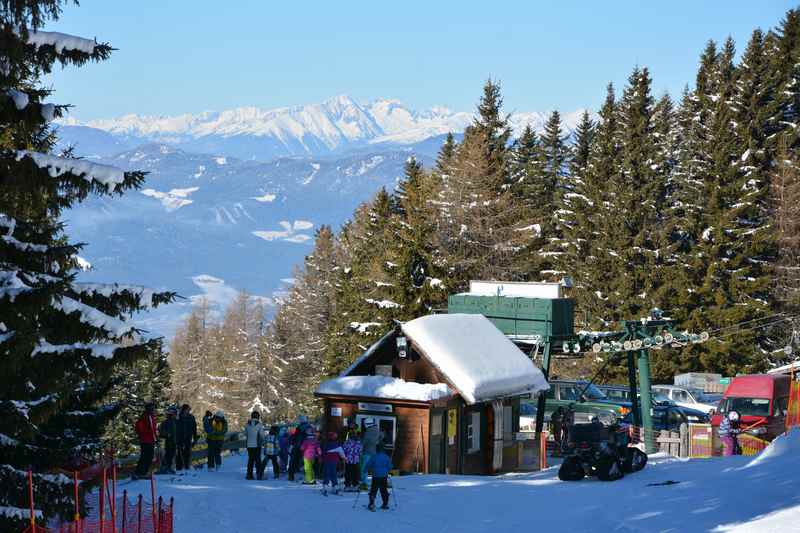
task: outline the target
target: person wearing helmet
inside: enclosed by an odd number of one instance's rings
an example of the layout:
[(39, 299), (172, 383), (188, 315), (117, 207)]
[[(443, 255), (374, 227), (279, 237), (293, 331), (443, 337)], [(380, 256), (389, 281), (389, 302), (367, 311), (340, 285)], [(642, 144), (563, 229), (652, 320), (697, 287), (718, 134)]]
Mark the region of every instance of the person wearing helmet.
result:
[(365, 490), (369, 489), (366, 483), (369, 468), (367, 466), (371, 458), (376, 454), (377, 448), (382, 442), (381, 433), (374, 419), (369, 418), (364, 421), (365, 429), (363, 433), (362, 442), (361, 468), (360, 477), (360, 483), (359, 490)]
[(211, 419), (209, 425), (210, 432), (207, 433), (208, 453), (208, 467), (209, 471), (214, 470), (219, 470), (222, 464), (221, 455), (222, 447), (228, 427), (223, 410), (218, 410)]
[(147, 402), (145, 406), (144, 412), (135, 424), (135, 429), (139, 443), (140, 451), (136, 468), (133, 477), (135, 479), (147, 477), (154, 455), (155, 446), (157, 439), (157, 429), (155, 413), (155, 405), (151, 402)]
[(260, 420), (260, 413), (257, 411), (252, 411), (250, 419), (245, 426), (246, 444), (248, 454), (248, 458), (246, 479), (250, 480), (254, 479), (253, 474), (254, 466), (259, 479), (261, 479), (261, 474), (262, 470), (261, 463), (261, 448), (264, 438), (264, 428)]
[(739, 414), (735, 411), (731, 411), (722, 417), (718, 431), (720, 439), (723, 445), (723, 456), (729, 456), (736, 455), (738, 450), (738, 445), (737, 436), (739, 432)]
[(338, 484), (338, 467), (340, 462), (345, 460), (345, 453), (338, 440), (338, 436), (336, 432), (328, 432), (322, 459), (323, 467), (323, 495), (327, 495), (327, 485), (330, 483), (333, 494), (335, 495), (339, 493)]

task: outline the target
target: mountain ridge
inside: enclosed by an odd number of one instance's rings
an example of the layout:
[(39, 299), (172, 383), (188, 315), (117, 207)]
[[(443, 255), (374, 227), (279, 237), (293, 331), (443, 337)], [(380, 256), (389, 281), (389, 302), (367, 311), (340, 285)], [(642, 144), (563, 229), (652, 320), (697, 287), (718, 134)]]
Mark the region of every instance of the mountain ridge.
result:
[[(341, 152), (371, 145), (407, 146), (449, 133), (461, 133), (473, 119), (473, 113), (454, 111), (441, 105), (419, 111), (409, 108), (399, 100), (386, 98), (360, 103), (347, 95), (338, 95), (319, 103), (267, 109), (251, 106), (215, 111), (174, 115), (148, 115), (128, 114), (115, 118), (84, 121), (71, 118), (59, 121), (59, 134), (63, 144), (76, 144), (82, 153), (102, 157), (112, 155), (108, 150), (112, 148), (118, 151), (153, 142), (168, 144), (201, 153), (217, 153), (238, 158), (264, 161), (284, 156), (316, 156)], [(520, 112), (511, 114), (509, 122), (517, 135), (527, 124), (541, 131), (549, 112)], [(565, 131), (571, 133), (584, 110), (580, 109), (562, 115)]]

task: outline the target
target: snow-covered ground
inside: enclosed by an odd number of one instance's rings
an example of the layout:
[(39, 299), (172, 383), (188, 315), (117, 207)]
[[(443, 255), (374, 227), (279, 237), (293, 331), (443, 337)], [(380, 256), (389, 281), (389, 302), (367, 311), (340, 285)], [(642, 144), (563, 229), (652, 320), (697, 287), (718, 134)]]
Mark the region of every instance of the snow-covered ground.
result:
[[(698, 531), (779, 532), (800, 531), (800, 430), (778, 440), (759, 458), (738, 457), (700, 460), (679, 460), (655, 455), (643, 471), (610, 483), (588, 480), (573, 482), (559, 482), (555, 467), (538, 473), (505, 475), (497, 477), (451, 476), (405, 476), (395, 479), (397, 508), (371, 513), (362, 508), (367, 498), (363, 493), (354, 511), (355, 494), (323, 497), (318, 488), (278, 480), (248, 481), (244, 479), (245, 456), (225, 457), (222, 471), (211, 473), (202, 471), (181, 477), (159, 478), (159, 494), (176, 499), (175, 531), (179, 533), (206, 532), (306, 531), (391, 533), (396, 532), (495, 532), (536, 530), (554, 532), (614, 531), (621, 532), (665, 531), (684, 532)], [(128, 492), (149, 490), (145, 481), (128, 486)], [(676, 484), (654, 486), (650, 485), (674, 480)]]

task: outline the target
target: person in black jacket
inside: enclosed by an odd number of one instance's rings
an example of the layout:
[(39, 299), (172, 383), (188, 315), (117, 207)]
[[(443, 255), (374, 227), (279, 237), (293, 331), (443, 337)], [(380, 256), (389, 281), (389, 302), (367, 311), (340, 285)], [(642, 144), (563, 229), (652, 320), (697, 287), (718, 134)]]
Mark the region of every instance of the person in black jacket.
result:
[(192, 455), (192, 448), (198, 439), (196, 420), (191, 413), (191, 407), (187, 404), (183, 404), (177, 422), (177, 450), (176, 469), (180, 471), (181, 469), (189, 470), (192, 464), (191, 453)]
[(172, 468), (177, 446), (177, 408), (172, 406), (167, 409), (167, 418), (163, 421), (159, 427), (159, 437), (165, 441), (164, 446), (164, 458), (160, 470), (156, 473), (163, 474), (176, 474), (175, 470)]

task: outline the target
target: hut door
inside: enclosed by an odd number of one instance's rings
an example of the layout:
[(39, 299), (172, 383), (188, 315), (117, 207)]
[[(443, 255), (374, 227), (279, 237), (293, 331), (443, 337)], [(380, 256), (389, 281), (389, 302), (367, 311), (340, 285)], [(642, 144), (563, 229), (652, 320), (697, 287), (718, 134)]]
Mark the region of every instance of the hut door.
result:
[(431, 412), (429, 454), (430, 458), (429, 473), (437, 474), (441, 474), (445, 473), (446, 442), (446, 410), (442, 409), (433, 409)]

